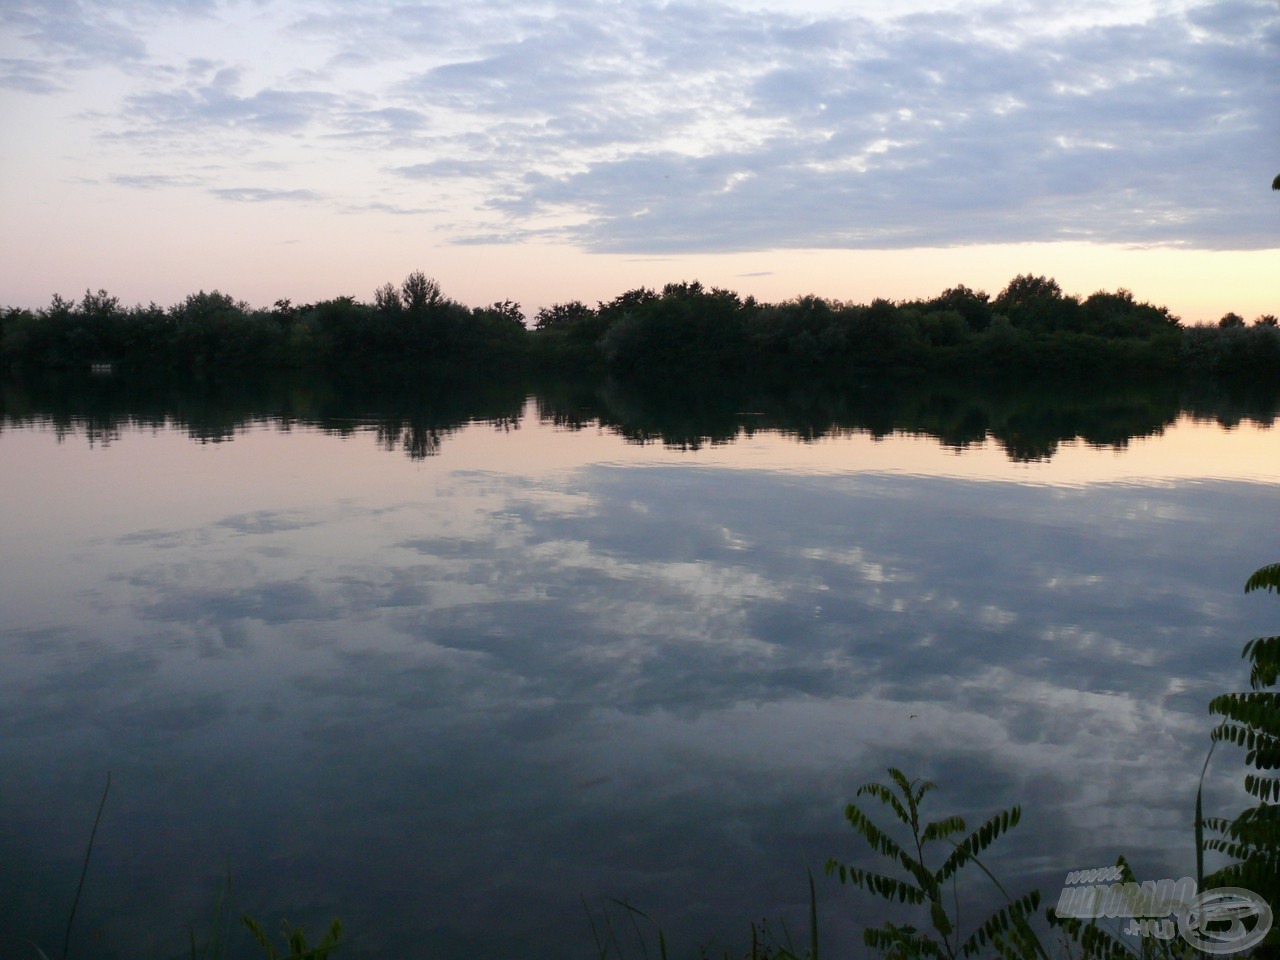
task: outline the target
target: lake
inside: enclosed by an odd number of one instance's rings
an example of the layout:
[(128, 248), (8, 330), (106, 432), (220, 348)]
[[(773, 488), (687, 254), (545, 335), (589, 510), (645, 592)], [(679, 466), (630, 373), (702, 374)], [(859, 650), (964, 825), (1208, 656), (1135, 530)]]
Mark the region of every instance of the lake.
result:
[[(898, 914), (821, 873), (828, 856), (881, 869), (842, 816), (857, 787), (894, 768), (938, 782), (930, 812), (980, 820), (1017, 802), (1024, 819), (984, 860), (1010, 889), (1037, 885), (1052, 904), (1067, 872), (1128, 858), (1141, 880), (1194, 873), (1191, 815), (1210, 730), (1209, 698), (1248, 685), (1240, 646), (1280, 622), (1276, 598), (1241, 592), (1247, 575), (1280, 557), (1280, 441), (1268, 412), (1214, 416), (1169, 398), (1031, 411), (1023, 400), (960, 405), (946, 397), (895, 405), (880, 397), (754, 409), (741, 397), (713, 400), (696, 416), (617, 390), (528, 394), (516, 385), (493, 397), (366, 400), (285, 390), (266, 402), (236, 394), (138, 396), (6, 395), (0, 453), (0, 955), (58, 954), (104, 779), (113, 777), (73, 931), (76, 958), (182, 956), (189, 920), (204, 935), (228, 878), (232, 906), (273, 928), (284, 917), (315, 935), (340, 916), (349, 957), (595, 957), (591, 919), (627, 923), (620, 899), (654, 918), (678, 957), (706, 948), (745, 952), (754, 920), (802, 941), (812, 869), (826, 946), (859, 957), (861, 926)], [(1205, 811), (1232, 815), (1245, 805), (1241, 755), (1220, 750), (1210, 770)], [(974, 871), (970, 899), (993, 904), (989, 883)]]

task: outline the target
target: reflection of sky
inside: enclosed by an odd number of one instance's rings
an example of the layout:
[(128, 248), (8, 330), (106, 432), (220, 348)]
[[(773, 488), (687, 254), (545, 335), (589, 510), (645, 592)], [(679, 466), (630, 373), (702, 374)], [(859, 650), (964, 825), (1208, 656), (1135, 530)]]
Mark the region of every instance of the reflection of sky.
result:
[[(185, 919), (210, 915), (217, 878), (230, 865), (240, 908), (320, 921), (339, 914), (371, 954), (396, 938), (482, 957), (591, 946), (579, 894), (621, 896), (656, 915), (684, 944), (719, 935), (739, 945), (750, 918), (794, 910), (804, 895), (804, 869), (858, 850), (839, 813), (855, 787), (893, 764), (942, 784), (937, 811), (979, 816), (1018, 801), (1026, 815), (997, 860), (1004, 876), (1052, 888), (1066, 870), (1129, 856), (1142, 876), (1186, 870), (1194, 783), (1207, 744), (1209, 696), (1242, 685), (1241, 642), (1274, 626), (1273, 602), (1240, 594), (1243, 578), (1277, 550), (1273, 486), (1223, 479), (1053, 484), (1051, 463), (1038, 476), (922, 476), (924, 467), (854, 471), (732, 463), (734, 446), (694, 457), (534, 427), (503, 435), (476, 424), (424, 463), (311, 432), (252, 431), (230, 443), (198, 447), (170, 433), (131, 433), (96, 451), (31, 430), (0, 436), (0, 477), (12, 496), (0, 509), (0, 739), (2, 933), (51, 943), (61, 926), (104, 771), (116, 778), (80, 916), (105, 950), (175, 950)], [(832, 934), (867, 919), (858, 896), (818, 881)], [(1239, 759), (1223, 755), (1209, 806), (1235, 804)], [(541, 435), (553, 466), (531, 462)]]

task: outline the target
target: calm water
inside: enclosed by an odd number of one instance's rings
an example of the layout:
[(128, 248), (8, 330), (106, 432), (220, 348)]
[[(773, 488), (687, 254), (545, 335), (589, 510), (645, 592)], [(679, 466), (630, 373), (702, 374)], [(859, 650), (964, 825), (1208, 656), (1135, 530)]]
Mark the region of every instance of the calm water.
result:
[[(1167, 418), (1121, 448), (1064, 440), (1046, 461), (1018, 462), (994, 439), (954, 449), (929, 436), (839, 429), (807, 442), (742, 412), (731, 443), (631, 443), (662, 432), (543, 412), (532, 401), (496, 417), (416, 431), (362, 418), (245, 417), (211, 434), (157, 415), (142, 423), (11, 414), (0, 442), (0, 955), (57, 952), (105, 773), (114, 777), (72, 943), (77, 957), (168, 957), (182, 952), (188, 920), (208, 921), (228, 869), (235, 910), (315, 928), (338, 915), (350, 934), (349, 957), (538, 957), (595, 955), (583, 899), (621, 898), (652, 915), (686, 954), (713, 943), (741, 952), (761, 916), (801, 929), (812, 867), (828, 944), (853, 954), (862, 924), (888, 914), (819, 872), (827, 856), (863, 857), (841, 811), (857, 787), (893, 765), (941, 784), (934, 812), (980, 817), (1021, 802), (1025, 821), (988, 859), (1005, 881), (1056, 897), (1064, 872), (1129, 857), (1141, 879), (1192, 872), (1190, 817), (1215, 694), (1245, 686), (1240, 646), (1280, 622), (1277, 600), (1240, 591), (1252, 569), (1280, 558), (1280, 435), (1270, 429)], [(1243, 805), (1240, 757), (1216, 756), (1208, 809), (1230, 814)]]

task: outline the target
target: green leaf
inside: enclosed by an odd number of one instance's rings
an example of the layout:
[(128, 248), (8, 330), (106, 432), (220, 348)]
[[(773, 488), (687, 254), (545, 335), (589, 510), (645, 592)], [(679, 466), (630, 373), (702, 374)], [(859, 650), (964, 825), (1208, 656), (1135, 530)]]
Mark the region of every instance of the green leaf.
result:
[(1246, 593), (1261, 589), (1280, 592), (1280, 563), (1273, 563), (1256, 570), (1247, 580), (1244, 588)]
[(963, 832), (966, 828), (965, 820), (957, 815), (927, 824), (922, 834), (922, 841), (927, 842), (940, 839), (945, 839), (957, 833)]
[(1018, 805), (996, 814), (958, 844), (935, 876), (936, 880), (940, 883), (948, 879), (970, 859), (983, 851), (1002, 834), (1013, 828), (1020, 821), (1021, 811)]
[(1083, 957), (1089, 960), (1133, 960), (1134, 954), (1128, 946), (1101, 927), (1092, 922), (1086, 924), (1075, 918), (1060, 918), (1050, 909), (1049, 921), (1052, 926), (1059, 926), (1081, 945)]
[(952, 933), (954, 928), (948, 915), (940, 900), (931, 900), (930, 905), (930, 916), (934, 927), (945, 940)]
[(868, 871), (829, 861), (827, 865), (827, 874), (833, 873), (833, 869), (838, 870), (840, 883), (856, 886), (889, 900), (895, 899), (899, 902), (918, 904), (924, 902), (926, 897), (923, 891), (901, 880)]
[[(858, 788), (854, 796), (871, 795), (883, 803), (892, 807), (901, 822), (907, 825), (911, 825), (911, 817), (896, 796), (884, 785), (877, 783), (868, 783)], [(851, 803), (846, 809), (846, 817), (849, 809), (856, 809)]]
[(278, 955), (266, 934), (258, 924), (251, 918), (247, 916), (242, 916), (242, 922), (249, 930), (253, 938), (264, 950), (270, 960), (277, 960)]
[(910, 925), (899, 927), (887, 922), (882, 928), (867, 928), (864, 932), (863, 938), (866, 945), (885, 954), (887, 960), (918, 960), (925, 957), (942, 959), (945, 955), (940, 945), (927, 936), (919, 935)]

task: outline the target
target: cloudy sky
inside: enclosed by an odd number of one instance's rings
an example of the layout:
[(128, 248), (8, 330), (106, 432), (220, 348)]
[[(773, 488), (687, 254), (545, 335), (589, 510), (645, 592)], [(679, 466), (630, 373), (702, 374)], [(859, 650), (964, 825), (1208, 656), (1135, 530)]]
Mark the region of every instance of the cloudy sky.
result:
[(217, 288), (257, 304), (349, 294), (368, 300), (375, 286), (421, 268), (467, 304), (515, 298), (530, 312), (555, 300), (609, 298), (631, 287), (694, 278), (772, 299), (810, 292), (848, 299), (928, 295), (959, 282), (995, 292), (1017, 272), (1052, 274), (1072, 293), (1125, 286), (1191, 320), (1279, 311), (1280, 197), (1268, 188), (1280, 165), (1280, 12), (1274, 2), (963, 2), (919, 0), (891, 5), (852, 0), (613, 2), (609, 0), (403, 4), (357, 0), (292, 0), (288, 2), (0, 0), (0, 212), (0, 304), (43, 305), (51, 293), (105, 287), (128, 301), (170, 302), (200, 288)]

